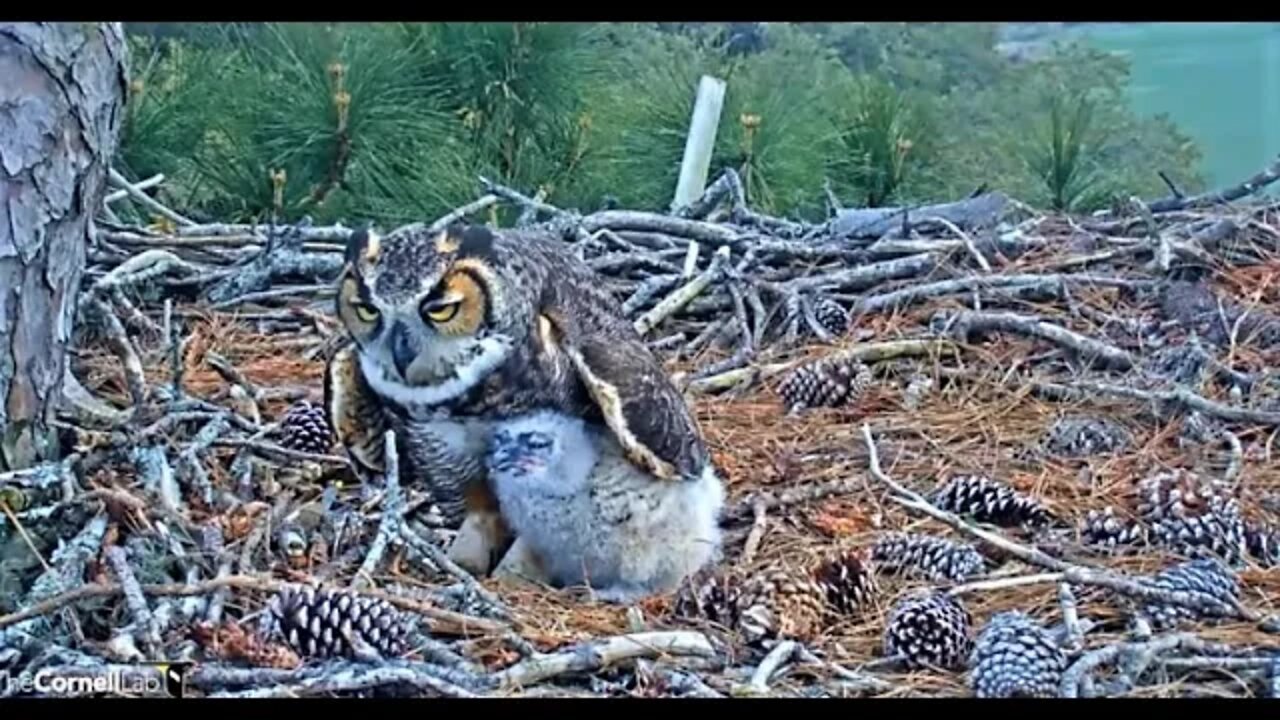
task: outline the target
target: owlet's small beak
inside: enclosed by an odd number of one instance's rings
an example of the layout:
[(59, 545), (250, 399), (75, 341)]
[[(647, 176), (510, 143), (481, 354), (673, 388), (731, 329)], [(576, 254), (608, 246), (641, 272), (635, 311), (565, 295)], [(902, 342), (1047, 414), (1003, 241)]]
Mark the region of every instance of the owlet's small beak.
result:
[(391, 330), (389, 339), (392, 358), (394, 364), (402, 379), (407, 379), (407, 371), (417, 356), (417, 350), (409, 335), (407, 328), (400, 322), (396, 322)]

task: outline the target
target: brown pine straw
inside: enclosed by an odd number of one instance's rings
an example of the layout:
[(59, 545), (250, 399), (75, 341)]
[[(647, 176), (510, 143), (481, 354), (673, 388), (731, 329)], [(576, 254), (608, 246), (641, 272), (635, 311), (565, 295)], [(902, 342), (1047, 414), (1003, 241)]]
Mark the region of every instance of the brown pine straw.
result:
[[(750, 570), (777, 563), (800, 567), (835, 552), (869, 546), (883, 530), (908, 530), (964, 540), (937, 522), (912, 516), (884, 498), (884, 490), (867, 477), (867, 455), (858, 431), (862, 422), (873, 422), (885, 471), (911, 489), (927, 493), (956, 472), (988, 473), (1041, 500), (1058, 516), (1074, 524), (1095, 508), (1129, 506), (1134, 481), (1155, 470), (1192, 466), (1196, 459), (1176, 443), (1180, 419), (1154, 428), (1135, 418), (1135, 403), (1097, 398), (1076, 404), (1043, 400), (1032, 393), (1020, 374), (1031, 358), (1054, 350), (1043, 342), (1002, 334), (967, 346), (959, 367), (967, 381), (954, 383), (935, 376), (935, 388), (914, 411), (903, 407), (900, 377), (885, 376), (852, 406), (786, 415), (770, 382), (733, 397), (694, 396), (693, 409), (727, 485), (730, 508), (758, 494), (851, 479), (853, 491), (808, 503), (771, 509)], [(308, 360), (290, 336), (263, 334), (232, 312), (200, 311), (184, 357), (184, 389), (189, 395), (217, 400), (228, 384), (203, 358), (217, 352), (260, 387), (298, 386), (318, 400), (325, 366), (322, 354)], [(486, 582), (512, 609), (519, 632), (542, 652), (592, 638), (629, 632), (626, 609), (584, 602), (579, 593)], [(1071, 415), (1108, 416), (1131, 432), (1134, 444), (1123, 452), (1075, 461), (1021, 462), (1016, 454), (1035, 445), (1055, 418)], [(807, 645), (830, 660), (852, 669), (879, 658), (885, 618), (896, 600), (923, 583), (883, 577), (874, 609), (829, 627)], [(979, 629), (993, 614), (1017, 608), (1052, 624), (1060, 620), (1054, 583), (965, 594), (964, 601)], [(1258, 428), (1239, 433), (1247, 456), (1240, 478), (1247, 516), (1269, 516), (1256, 500), (1280, 490), (1280, 468), (1259, 458), (1269, 442), (1269, 430)], [(1220, 274), (1211, 281), (1219, 290), (1280, 310), (1280, 261)], [(905, 328), (926, 324), (934, 311), (966, 308), (966, 297), (918, 305), (895, 315), (879, 315), (855, 322), (842, 342), (865, 334), (880, 340), (903, 337)], [(76, 358), (76, 370), (85, 387), (108, 401), (124, 404), (128, 397), (116, 358), (96, 346)], [(890, 695), (968, 695), (962, 674), (923, 671), (881, 675), (896, 685)], [(1242, 574), (1242, 602), (1263, 616), (1280, 613), (1280, 570), (1251, 568)], [(1273, 645), (1278, 641), (1248, 621), (1231, 621), (1197, 628), (1205, 639), (1240, 645)], [(1132, 574), (1152, 574), (1178, 559), (1153, 550), (1134, 557), (1090, 557), (1087, 562)], [(1083, 333), (1105, 338), (1105, 330), (1091, 320), (1071, 316), (1062, 305), (1026, 304), (1023, 312), (1056, 318)], [(1073, 301), (1129, 320), (1141, 315), (1119, 306), (1115, 290), (1074, 293)], [(139, 343), (149, 384), (169, 382), (169, 358), (152, 343)], [(670, 619), (671, 596), (642, 602), (641, 611), (649, 630), (688, 625)], [(1101, 593), (1080, 592), (1080, 613), (1096, 619), (1121, 618)], [(1252, 372), (1275, 364), (1278, 353), (1239, 349), (1231, 361)], [(744, 522), (729, 530), (726, 563), (735, 564), (752, 517), (749, 511)], [(768, 361), (798, 361), (831, 352), (829, 346), (813, 345), (793, 349)], [(1156, 697), (1178, 693), (1175, 686), (1150, 686), (1133, 692), (1136, 696)], [(278, 400), (263, 405), (264, 422), (277, 420), (288, 403)], [(686, 360), (669, 364), (672, 373), (714, 360), (705, 352), (694, 364)], [(1001, 574), (1031, 574), (1041, 570), (1016, 564), (998, 569)], [(1026, 256), (1017, 262), (1028, 269), (1053, 258)], [(1120, 637), (1116, 632), (1091, 633), (1090, 644)], [(215, 483), (225, 479), (211, 467)], [(786, 686), (794, 677), (773, 682)]]

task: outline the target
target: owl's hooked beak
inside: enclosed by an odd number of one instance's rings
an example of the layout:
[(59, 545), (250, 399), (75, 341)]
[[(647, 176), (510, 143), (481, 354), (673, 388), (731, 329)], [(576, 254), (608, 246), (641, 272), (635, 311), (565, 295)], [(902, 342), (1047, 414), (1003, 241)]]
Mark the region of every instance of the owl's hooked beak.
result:
[(404, 323), (396, 322), (391, 329), (389, 339), (393, 362), (402, 379), (407, 380), (407, 371), (417, 357), (417, 350)]

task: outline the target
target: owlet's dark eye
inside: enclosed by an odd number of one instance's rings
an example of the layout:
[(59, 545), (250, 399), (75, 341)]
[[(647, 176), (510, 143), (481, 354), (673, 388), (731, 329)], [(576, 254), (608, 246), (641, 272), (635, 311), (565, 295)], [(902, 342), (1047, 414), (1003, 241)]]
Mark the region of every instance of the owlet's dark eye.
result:
[(539, 450), (548, 448), (552, 445), (552, 440), (547, 434), (540, 432), (530, 432), (522, 434), (521, 439), (529, 448)]

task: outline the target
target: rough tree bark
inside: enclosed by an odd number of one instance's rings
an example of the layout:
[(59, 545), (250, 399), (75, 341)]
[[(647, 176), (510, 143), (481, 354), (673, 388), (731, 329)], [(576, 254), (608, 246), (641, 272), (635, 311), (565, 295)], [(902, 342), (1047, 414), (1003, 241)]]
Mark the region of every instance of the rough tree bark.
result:
[(58, 454), (51, 427), (61, 396), (63, 371), (93, 218), (102, 201), (107, 170), (117, 147), (127, 89), (127, 55), (121, 23), (0, 23), (0, 470), (27, 467)]

